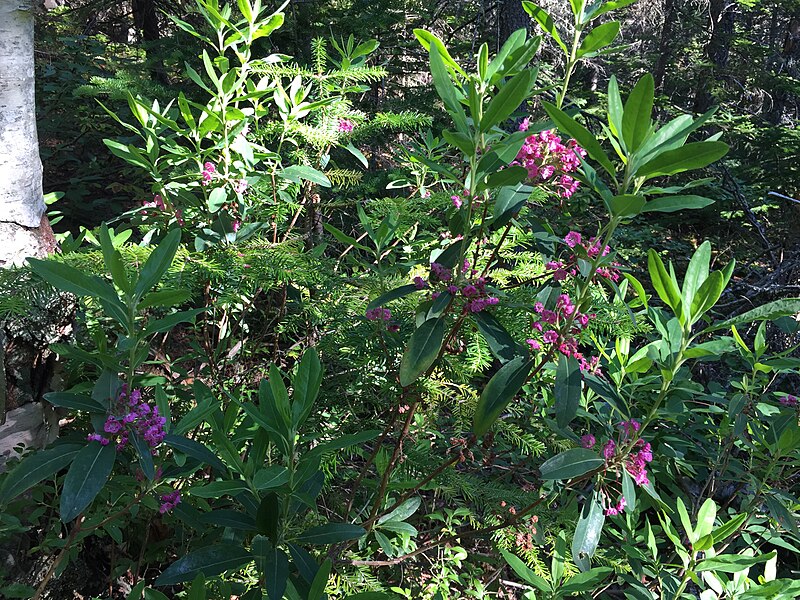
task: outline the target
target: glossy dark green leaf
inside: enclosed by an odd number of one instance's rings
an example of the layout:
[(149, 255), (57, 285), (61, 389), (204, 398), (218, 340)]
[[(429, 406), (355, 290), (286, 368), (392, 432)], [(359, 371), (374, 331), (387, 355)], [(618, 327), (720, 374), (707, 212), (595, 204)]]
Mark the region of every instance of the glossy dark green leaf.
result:
[(264, 496), (258, 508), (256, 519), (257, 530), (269, 538), (275, 544), (277, 540), (277, 535), (280, 517), (280, 509), (278, 496), (273, 491)]
[(346, 523), (328, 523), (328, 524), (312, 527), (297, 536), (296, 541), (303, 544), (322, 545), (330, 544), (353, 539), (358, 539), (366, 533), (365, 529), (359, 526)]
[(288, 558), (282, 549), (272, 547), (268, 550), (260, 557), (264, 576), (264, 586), (269, 600), (282, 600), (287, 587), (289, 571), (289, 563)]
[(599, 142), (584, 126), (580, 124), (571, 117), (551, 103), (543, 102), (543, 106), (550, 117), (555, 123), (560, 130), (575, 139), (578, 144), (585, 149), (590, 157), (597, 162), (610, 174), (614, 174), (615, 170), (613, 165), (601, 146)]
[(505, 121), (523, 102), (529, 95), (532, 83), (532, 70), (526, 70), (517, 74), (504, 84), (488, 105), (481, 119), (480, 130), (484, 132)]
[(62, 444), (27, 455), (6, 475), (0, 488), (0, 505), (6, 504), (35, 485), (53, 476), (69, 464), (75, 457), (83, 446), (78, 444)]
[(310, 553), (300, 546), (292, 543), (287, 543), (293, 563), (304, 580), (310, 585), (313, 581), (319, 568), (319, 566)]
[(727, 329), (734, 325), (745, 323), (751, 323), (757, 321), (772, 320), (783, 316), (800, 314), (800, 298), (787, 298), (767, 303), (728, 320), (714, 324), (710, 327), (704, 330), (704, 332), (709, 332), (721, 329)]
[(311, 585), (310, 591), (308, 595), (308, 600), (320, 600), (324, 597), (324, 593), (330, 574), (332, 567), (332, 561), (328, 557), (322, 564), (318, 570)]
[(559, 355), (554, 389), (556, 421), (559, 427), (566, 428), (575, 416), (580, 405), (581, 393), (581, 373), (578, 361), (574, 358)]
[(112, 471), (116, 457), (116, 449), (113, 443), (104, 446), (95, 441), (89, 443), (75, 455), (69, 470), (65, 478), (60, 500), (60, 515), (62, 522), (67, 523), (74, 519), (89, 506), (104, 486)]
[(200, 522), (205, 524), (251, 532), (257, 527), (253, 517), (243, 512), (229, 509), (215, 509), (201, 515)]
[(394, 300), (404, 297), (417, 291), (419, 291), (415, 284), (408, 284), (389, 291), (379, 296), (370, 302), (367, 306), (367, 310), (368, 310), (378, 307), (382, 307)]
[(282, 486), (289, 481), (289, 472), (286, 467), (278, 465), (268, 466), (257, 471), (253, 479), (253, 485), (260, 491), (271, 489)]
[(359, 445), (376, 438), (381, 432), (378, 430), (366, 430), (353, 434), (347, 434), (329, 441), (323, 442), (312, 448), (308, 454), (321, 455)]
[(331, 183), (327, 176), (319, 170), (306, 165), (298, 165), (289, 166), (280, 171), (278, 175), (282, 178), (295, 183), (299, 183), (304, 180), (325, 187), (330, 187)]
[(536, 574), (519, 558), (515, 555), (505, 550), (501, 549), (501, 554), (508, 564), (520, 578), (540, 591), (548, 593), (552, 591), (550, 584), (544, 579)]
[(195, 579), (199, 574), (203, 574), (206, 578), (215, 576), (230, 570), (236, 570), (251, 562), (253, 558), (249, 552), (240, 546), (228, 543), (224, 543), (206, 547), (192, 552), (173, 563), (159, 575), (154, 584), (161, 586), (168, 586)]
[(480, 332), (486, 341), (493, 355), (499, 360), (504, 363), (508, 362), (519, 354), (518, 346), (509, 333), (493, 314), (485, 310), (472, 315)]
[(526, 203), (530, 192), (530, 188), (520, 185), (505, 187), (498, 192), (493, 209), (493, 217), (489, 227), (495, 230), (506, 225), (522, 208)]
[(181, 323), (194, 323), (196, 316), (207, 309), (191, 309), (172, 313), (162, 318), (149, 322), (143, 333), (148, 336), (153, 334), (166, 332), (171, 330)]
[(728, 555), (721, 555), (703, 560), (695, 567), (695, 572), (714, 571), (729, 573), (738, 573), (755, 565), (770, 560), (777, 554), (775, 550), (766, 554), (762, 554), (758, 556)]
[(530, 15), (565, 53), (568, 54), (568, 50), (561, 38), (557, 30), (553, 19), (547, 12), (532, 2), (526, 0), (522, 2), (524, 10)]
[(656, 198), (647, 202), (642, 212), (663, 212), (668, 213), (683, 210), (701, 209), (714, 203), (715, 200), (695, 195), (677, 195)]
[(68, 265), (53, 261), (29, 258), (28, 262), (32, 270), (49, 284), (57, 288), (74, 294), (78, 296), (85, 296), (101, 298), (117, 306), (122, 307), (117, 293), (109, 284), (97, 277), (88, 275)]
[(518, 356), (508, 362), (495, 373), (484, 389), (478, 401), (473, 419), (473, 431), (477, 437), (483, 436), (491, 427), (511, 400), (515, 397), (526, 381), (533, 367), (534, 361), (525, 356)]
[(586, 501), (578, 521), (572, 543), (572, 557), (576, 565), (584, 572), (590, 570), (590, 561), (599, 543), (605, 517), (600, 498), (599, 492), (595, 491), (590, 499)]
[(140, 299), (156, 285), (160, 281), (171, 265), (180, 244), (181, 232), (179, 229), (174, 229), (165, 236), (164, 238), (152, 252), (143, 266), (140, 272), (139, 278), (135, 286), (134, 295), (136, 299)]
[(622, 492), (626, 502), (625, 511), (629, 513), (634, 512), (636, 505), (636, 494), (634, 481), (626, 469), (622, 469)]
[[(800, 534), (796, 517), (790, 512), (779, 498), (772, 494), (766, 494), (764, 498), (770, 514), (782, 528), (796, 536), (797, 538)], [(716, 536), (714, 541), (717, 542)]]
[(540, 467), (540, 471), (542, 479), (551, 480), (563, 480), (575, 478), (590, 472), (598, 468), (604, 464), (604, 460), (597, 455), (594, 451), (584, 448), (573, 448), (562, 452), (552, 457), (543, 463)]
[(614, 573), (614, 569), (609, 567), (595, 567), (585, 572), (576, 574), (568, 579), (560, 589), (561, 592), (572, 594), (584, 592), (590, 592), (598, 588), (600, 583), (611, 574)]
[(292, 419), (294, 428), (299, 429), (304, 423), (310, 414), (319, 393), (323, 375), (323, 369), (317, 352), (313, 347), (304, 352), (292, 381), (293, 388)]
[(646, 202), (644, 197), (640, 195), (627, 194), (615, 196), (609, 201), (609, 206), (612, 216), (620, 218), (631, 218), (641, 213), (646, 206)]
[(167, 434), (164, 438), (164, 443), (170, 447), (202, 462), (216, 469), (220, 472), (226, 472), (227, 469), (225, 465), (210, 449), (203, 444), (193, 440), (174, 434)]
[(654, 78), (648, 73), (641, 77), (626, 100), (622, 120), (622, 136), (628, 151), (632, 153), (640, 148), (651, 128), (651, 117), (654, 100)]
[(237, 480), (229, 481), (215, 481), (194, 486), (188, 489), (187, 493), (193, 496), (201, 498), (219, 498), (223, 496), (235, 496), (250, 489), (245, 482)]
[(54, 406), (72, 410), (76, 410), (94, 413), (106, 413), (108, 409), (99, 402), (89, 397), (82, 394), (67, 392), (52, 392), (44, 394), (44, 399)]
[(107, 271), (112, 275), (112, 279), (117, 287), (125, 293), (130, 293), (131, 284), (129, 280), (119, 251), (114, 248), (107, 225), (103, 223), (100, 228), (99, 237), (105, 265)]
[(621, 24), (617, 21), (611, 21), (602, 24), (592, 29), (586, 36), (581, 43), (577, 55), (579, 57), (593, 53), (612, 44), (619, 34)]
[(410, 385), (431, 367), (437, 358), (443, 342), (445, 325), (444, 318), (427, 320), (415, 330), (411, 337), (407, 348), (401, 360), (399, 375), (400, 384), (405, 387)]
[(649, 178), (659, 176), (671, 175), (691, 170), (703, 168), (718, 160), (727, 154), (729, 146), (723, 142), (713, 141), (692, 142), (676, 149), (665, 151), (637, 169), (636, 176)]

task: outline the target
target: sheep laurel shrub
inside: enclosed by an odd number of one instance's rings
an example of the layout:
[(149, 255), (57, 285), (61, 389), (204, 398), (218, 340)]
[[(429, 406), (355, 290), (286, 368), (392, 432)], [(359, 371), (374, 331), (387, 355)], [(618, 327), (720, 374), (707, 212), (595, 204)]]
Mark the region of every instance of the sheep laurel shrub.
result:
[[(147, 155), (110, 142), (113, 153), (147, 165), (163, 192), (158, 223), (148, 223), (146, 240), (157, 246), (138, 269), (124, 264), (116, 236), (104, 226), (97, 235), (107, 276), (93, 276), (61, 262), (30, 260), (33, 271), (50, 285), (81, 297), (97, 321), (87, 347), (55, 348), (84, 366), (74, 388), (46, 395), (48, 402), (81, 418), (51, 448), (27, 455), (1, 482), (5, 531), (21, 532), (26, 518), (42, 527), (44, 514), (24, 515), (25, 493), (34, 488), (37, 505), (54, 507), (66, 533), (66, 541), (47, 538), (60, 570), (89, 535), (138, 549), (154, 568), (129, 570), (130, 599), (183, 593), (192, 598), (459, 598), (466, 597), (793, 598), (799, 596), (796, 477), (800, 446), (797, 399), (787, 386), (800, 364), (789, 352), (769, 353), (764, 323), (792, 328), (800, 299), (784, 299), (727, 319), (714, 310), (734, 272), (734, 262), (713, 266), (710, 243), (700, 243), (680, 277), (674, 265), (650, 249), (643, 281), (618, 260), (613, 234), (646, 214), (696, 209), (710, 204), (689, 176), (726, 155), (727, 145), (702, 129), (713, 113), (654, 121), (654, 80), (646, 73), (626, 95), (612, 76), (605, 119), (598, 128), (568, 104), (570, 79), (577, 63), (612, 50), (620, 23), (599, 18), (632, 1), (570, 2), (575, 22), (564, 32), (538, 4), (523, 2), (525, 9), (566, 57), (566, 71), (554, 99), (538, 86), (536, 58), (542, 39), (517, 30), (493, 57), (483, 43), (467, 71), (432, 31), (414, 31), (429, 57), (431, 78), (450, 125), (403, 152), (410, 168), (406, 181), (425, 203), (430, 228), (402, 227), (400, 211), (357, 205), (356, 215), (319, 212), (318, 200), (301, 205), (331, 236), (305, 251), (335, 284), (318, 289), (283, 287), (311, 320), (251, 381), (234, 384), (193, 336), (226, 335), (223, 320), (208, 317), (213, 305), (165, 279), (192, 220), (194, 250), (209, 253), (217, 243), (239, 244), (249, 204), (244, 183), (266, 176), (277, 191), (290, 181), (307, 187), (307, 200), (329, 183), (321, 163), (284, 166), (281, 145), (313, 110), (322, 129), (335, 117), (341, 134), (356, 126), (340, 112), (347, 78), (307, 103), (311, 89), (295, 78), (289, 88), (249, 67), (251, 43), (281, 23), (280, 11), (262, 18), (260, 1), (238, 0), (243, 21), (233, 22), (233, 6), (198, 0), (201, 13), (220, 34), (217, 41), (177, 23), (218, 48), (218, 57), (203, 56), (207, 75), (216, 83), (208, 105), (177, 101), (192, 143), (176, 142), (177, 126), (165, 110), (131, 101), (147, 139)], [(153, 375), (152, 367), (168, 360), (154, 350), (166, 334), (186, 337), (199, 366), (167, 365), (176, 378)], [(284, 124), (275, 150), (249, 142), (247, 123), (269, 113), (269, 97)], [(155, 518), (176, 535), (151, 554), (136, 524)], [(548, 206), (572, 203), (578, 196), (593, 216), (588, 222), (551, 221)], [(374, 47), (350, 43), (341, 47), (341, 70), (356, 68)], [(246, 233), (278, 241), (260, 224)]]

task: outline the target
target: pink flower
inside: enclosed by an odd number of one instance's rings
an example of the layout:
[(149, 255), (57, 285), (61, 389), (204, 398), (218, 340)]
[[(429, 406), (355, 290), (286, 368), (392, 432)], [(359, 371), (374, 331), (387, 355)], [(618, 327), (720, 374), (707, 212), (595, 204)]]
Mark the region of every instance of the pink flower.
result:
[(337, 131), (341, 133), (349, 133), (353, 131), (354, 127), (354, 123), (347, 119), (339, 119), (337, 127)]
[(159, 511), (162, 515), (172, 510), (180, 503), (181, 499), (180, 492), (175, 490), (167, 494), (161, 495), (161, 506), (159, 507)]
[(558, 333), (554, 330), (549, 330), (543, 334), (543, 341), (546, 343), (553, 343), (557, 341), (558, 337)]
[(624, 510), (626, 506), (626, 500), (624, 496), (621, 496), (616, 506), (609, 506), (605, 511), (605, 516), (611, 516), (621, 514)]
[(581, 441), (582, 447), (589, 449), (593, 448), (596, 443), (595, 437), (591, 434), (586, 434), (581, 437)]
[(614, 456), (616, 451), (616, 444), (613, 440), (609, 440), (603, 448), (602, 452), (603, 458), (607, 461), (611, 460)]
[(413, 281), (415, 286), (417, 290), (421, 290), (427, 288), (428, 286), (427, 282), (421, 277), (417, 276), (418, 277), (414, 277)]
[(377, 307), (366, 311), (365, 316), (370, 321), (379, 320), (387, 321), (391, 319), (391, 314), (390, 310), (381, 307)]
[(238, 220), (234, 220), (232, 223), (232, 228), (233, 232), (238, 232), (241, 227), (241, 222)]
[(571, 248), (573, 248), (579, 244), (580, 244), (582, 237), (580, 233), (574, 231), (570, 231), (564, 238), (565, 243)]
[(451, 198), (452, 202), (456, 209), (460, 209), (462, 205), (462, 201), (460, 197), (457, 195), (452, 195)]
[(541, 346), (539, 342), (533, 339), (529, 339), (525, 341), (531, 348), (531, 350), (540, 350)]
[(797, 397), (792, 395), (788, 394), (784, 397), (779, 399), (779, 402), (786, 407), (795, 408), (800, 404)]

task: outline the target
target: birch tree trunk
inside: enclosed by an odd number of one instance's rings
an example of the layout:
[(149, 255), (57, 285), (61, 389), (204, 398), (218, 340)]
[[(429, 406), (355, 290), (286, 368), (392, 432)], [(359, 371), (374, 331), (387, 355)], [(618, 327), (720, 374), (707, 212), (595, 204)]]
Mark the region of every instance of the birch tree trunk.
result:
[(39, 155), (35, 113), (34, 82), (34, 0), (0, 0), (0, 149), (0, 262), (0, 267), (21, 264), (27, 256), (41, 256), (54, 248), (54, 239), (44, 213), (45, 209), (42, 186), (42, 167)]

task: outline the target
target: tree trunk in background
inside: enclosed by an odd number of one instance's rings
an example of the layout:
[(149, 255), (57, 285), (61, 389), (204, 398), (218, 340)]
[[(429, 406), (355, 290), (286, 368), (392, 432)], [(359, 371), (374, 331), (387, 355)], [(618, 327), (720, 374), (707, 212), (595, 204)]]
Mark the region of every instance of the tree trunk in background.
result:
[(160, 83), (165, 85), (169, 83), (163, 61), (153, 58), (156, 43), (160, 40), (160, 26), (158, 16), (158, 12), (154, 0), (132, 0), (132, 10), (135, 28), (141, 33), (148, 59), (151, 64), (150, 74), (152, 79)]
[(21, 264), (26, 256), (43, 256), (54, 247), (52, 232), (44, 215), (45, 209), (42, 187), (42, 167), (39, 155), (35, 115), (34, 85), (33, 0), (0, 0), (0, 149), (0, 248), (0, 267)]
[(659, 48), (659, 54), (653, 71), (653, 75), (655, 83), (655, 90), (660, 91), (663, 89), (667, 66), (669, 65), (671, 56), (671, 45), (675, 22), (677, 17), (676, 4), (676, 0), (665, 0), (663, 12), (664, 16), (664, 20), (660, 35)]
[[(35, 113), (34, 84), (34, 3), (30, 0), (0, 0), (0, 149), (0, 268), (21, 265), (28, 256), (44, 256), (55, 249), (55, 239), (46, 217), (42, 186), (42, 167), (39, 155)], [(62, 323), (72, 313), (55, 298), (46, 300), (46, 306), (28, 305), (29, 315), (7, 322), (0, 322), (0, 470), (16, 445), (41, 446), (57, 431), (57, 419), (53, 410), (38, 402), (50, 381), (52, 373), (52, 358), (48, 358), (47, 344), (59, 340), (59, 336), (47, 336), (53, 329), (47, 323), (56, 323), (55, 330), (64, 331)], [(12, 281), (21, 288), (28, 284), (23, 273)]]
[(508, 39), (511, 34), (520, 29), (529, 29), (530, 25), (530, 18), (524, 10), (522, 6), (521, 0), (505, 0), (498, 4), (498, 49)]
[(696, 93), (693, 111), (701, 113), (705, 112), (714, 104), (715, 100), (712, 90), (712, 84), (728, 64), (730, 45), (734, 35), (737, 3), (730, 0), (710, 0), (709, 7), (709, 24), (710, 34), (705, 49), (706, 60), (710, 63), (701, 74)]
[[(779, 74), (790, 77), (797, 78), (800, 74), (800, 11), (789, 17), (789, 22), (780, 55), (775, 65), (775, 71)], [(773, 96), (773, 104), (768, 116), (770, 122), (779, 126), (783, 121), (786, 108), (791, 96), (790, 90), (785, 87), (780, 87)]]

